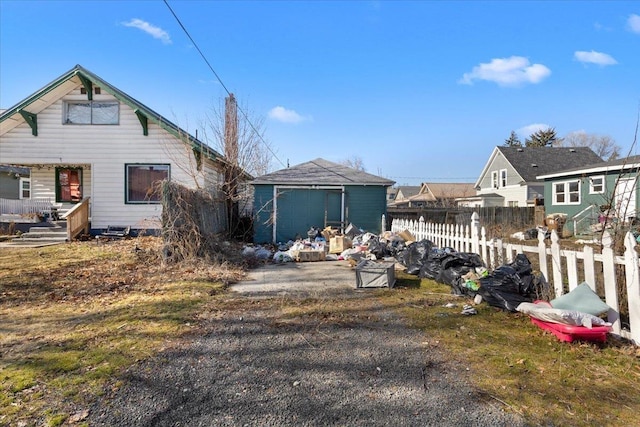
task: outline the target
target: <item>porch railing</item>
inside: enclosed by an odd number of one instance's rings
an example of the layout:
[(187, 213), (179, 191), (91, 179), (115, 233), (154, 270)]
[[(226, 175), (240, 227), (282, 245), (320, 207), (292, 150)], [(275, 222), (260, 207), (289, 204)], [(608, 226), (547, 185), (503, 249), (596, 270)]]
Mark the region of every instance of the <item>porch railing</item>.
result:
[(86, 234), (89, 233), (89, 196), (77, 204), (63, 215), (61, 219), (66, 219), (67, 223), (67, 240), (71, 241), (77, 237), (82, 231)]
[(14, 215), (32, 214), (51, 213), (52, 207), (55, 207), (55, 203), (49, 198), (45, 198), (23, 199), (19, 200), (0, 198), (0, 214), (16, 214)]

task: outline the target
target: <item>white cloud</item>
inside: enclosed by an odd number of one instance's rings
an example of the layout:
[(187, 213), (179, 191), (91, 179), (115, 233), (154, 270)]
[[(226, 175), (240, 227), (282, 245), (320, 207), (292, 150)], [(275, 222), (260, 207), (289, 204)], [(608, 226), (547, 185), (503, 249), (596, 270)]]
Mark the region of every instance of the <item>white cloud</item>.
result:
[(166, 31), (159, 27), (153, 25), (148, 22), (144, 21), (140, 19), (135, 18), (127, 22), (123, 22), (122, 25), (129, 27), (137, 28), (157, 39), (161, 40), (165, 44), (170, 44), (172, 43), (171, 39), (169, 35)]
[(275, 120), (286, 123), (298, 123), (306, 120), (310, 120), (310, 118), (302, 116), (293, 110), (289, 110), (281, 106), (277, 106), (269, 110), (268, 117)]
[(627, 22), (627, 26), (630, 31), (635, 33), (640, 34), (640, 15), (632, 14), (628, 18)]
[(541, 64), (531, 64), (527, 58), (518, 56), (512, 56), (508, 58), (493, 58), (490, 63), (483, 63), (473, 68), (471, 72), (464, 74), (459, 83), (472, 85), (475, 80), (484, 80), (494, 82), (501, 86), (516, 86), (528, 83), (538, 83), (551, 74), (550, 69)]
[(535, 123), (523, 127), (518, 129), (516, 132), (521, 136), (524, 138), (528, 138), (531, 135), (541, 130), (545, 130), (550, 128), (552, 127), (547, 124), (539, 123)]
[(581, 62), (586, 63), (590, 63), (597, 64), (602, 66), (611, 65), (617, 64), (617, 62), (613, 57), (609, 55), (604, 53), (593, 51), (576, 51), (574, 54), (574, 59)]

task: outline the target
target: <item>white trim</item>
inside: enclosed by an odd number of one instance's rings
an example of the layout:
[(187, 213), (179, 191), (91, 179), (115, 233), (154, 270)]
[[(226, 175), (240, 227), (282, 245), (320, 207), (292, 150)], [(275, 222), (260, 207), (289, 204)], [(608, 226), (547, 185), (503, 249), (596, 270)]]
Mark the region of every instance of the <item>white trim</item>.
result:
[(507, 187), (507, 169), (500, 169), (499, 174), (499, 182), (500, 188), (503, 188)]
[[(20, 177), (19, 180), (19, 199), (24, 200), (31, 199), (32, 190), (31, 183), (31, 178), (29, 177)], [(23, 182), (28, 182), (29, 184), (29, 197), (23, 197)]]
[(499, 172), (497, 171), (492, 171), (491, 174), (491, 188), (494, 189), (499, 189), (500, 187), (500, 179)]
[[(569, 205), (579, 205), (581, 202), (581, 179), (573, 179), (575, 180), (570, 180), (552, 183), (552, 206)], [(578, 183), (577, 195), (578, 193), (578, 201), (574, 202), (569, 201), (571, 193), (569, 190), (569, 185), (572, 183)], [(562, 184), (564, 188), (565, 202), (557, 202), (556, 186)]]
[[(606, 182), (605, 175), (598, 175), (594, 176), (591, 176), (587, 179), (589, 179), (589, 194), (601, 194), (605, 193), (606, 189)], [(594, 190), (594, 186), (593, 181), (595, 179), (601, 179), (602, 181), (601, 185), (602, 189), (602, 190), (598, 191)]]
[(544, 175), (535, 176), (537, 180), (551, 178), (574, 175), (591, 174), (593, 173), (617, 171), (627, 169), (640, 169), (640, 163), (636, 162), (637, 163), (627, 163), (629, 164), (610, 166), (612, 165), (605, 166), (601, 166), (584, 169), (568, 171), (565, 171)]

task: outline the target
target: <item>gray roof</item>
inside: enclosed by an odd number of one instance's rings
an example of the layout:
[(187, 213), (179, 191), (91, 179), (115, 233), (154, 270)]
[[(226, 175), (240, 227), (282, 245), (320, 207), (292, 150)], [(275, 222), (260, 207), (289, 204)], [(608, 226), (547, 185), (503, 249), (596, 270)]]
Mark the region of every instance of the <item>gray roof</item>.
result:
[(398, 192), (402, 192), (402, 195), (406, 198), (419, 194), (421, 187), (422, 186), (398, 186), (397, 188)]
[(633, 170), (638, 170), (640, 162), (640, 155), (635, 155), (608, 161), (604, 161), (579, 167), (568, 169), (545, 175), (539, 175), (538, 177), (543, 179), (546, 178), (552, 178), (560, 176), (564, 176), (582, 174), (601, 173), (605, 171)]
[(587, 147), (511, 147), (502, 146), (497, 147), (507, 160), (527, 183), (536, 181), (538, 176), (599, 163), (604, 162), (597, 154)]
[(321, 158), (317, 159), (258, 177), (250, 183), (255, 184), (290, 185), (375, 185), (390, 186), (394, 184), (394, 181), (351, 168), (341, 164), (331, 162)]
[(30, 169), (25, 167), (21, 167), (9, 165), (0, 165), (0, 173), (7, 173), (14, 174), (16, 173), (20, 175), (29, 175), (30, 173)]

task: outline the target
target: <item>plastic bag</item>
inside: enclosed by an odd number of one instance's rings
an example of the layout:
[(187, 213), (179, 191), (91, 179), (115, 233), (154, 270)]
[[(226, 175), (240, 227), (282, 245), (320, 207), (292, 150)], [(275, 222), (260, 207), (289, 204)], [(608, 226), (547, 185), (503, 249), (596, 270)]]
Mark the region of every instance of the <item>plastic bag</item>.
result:
[(406, 272), (409, 274), (416, 275), (420, 273), (422, 267), (429, 257), (433, 244), (430, 240), (425, 239), (418, 242), (416, 242), (406, 247), (404, 251), (398, 255), (398, 260), (407, 268)]

